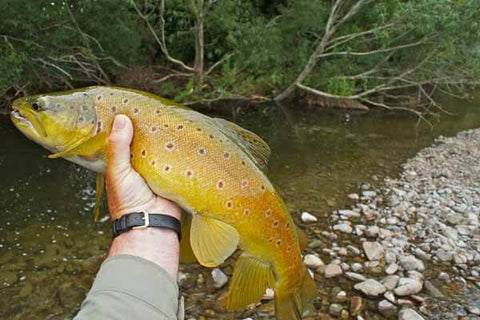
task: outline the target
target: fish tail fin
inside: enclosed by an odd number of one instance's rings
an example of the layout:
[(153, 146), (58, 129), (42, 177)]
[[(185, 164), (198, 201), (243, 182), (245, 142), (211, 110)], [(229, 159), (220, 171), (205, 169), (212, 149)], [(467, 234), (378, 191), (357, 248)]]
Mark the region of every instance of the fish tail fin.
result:
[(302, 277), (300, 286), (294, 291), (289, 290), (286, 294), (280, 288), (275, 291), (275, 311), (277, 320), (301, 320), (303, 309), (314, 299), (317, 294), (317, 287), (314, 281), (310, 275), (307, 268), (303, 265), (302, 270)]

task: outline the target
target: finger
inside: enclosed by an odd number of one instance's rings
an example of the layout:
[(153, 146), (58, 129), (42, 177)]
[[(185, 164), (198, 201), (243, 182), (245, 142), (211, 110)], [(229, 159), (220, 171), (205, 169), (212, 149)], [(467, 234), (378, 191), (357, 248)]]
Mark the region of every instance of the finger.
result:
[(130, 168), (130, 146), (133, 136), (133, 126), (130, 119), (124, 115), (117, 115), (114, 120), (114, 121), (108, 143), (108, 166), (110, 167), (111, 173), (115, 175), (123, 172), (127, 172)]

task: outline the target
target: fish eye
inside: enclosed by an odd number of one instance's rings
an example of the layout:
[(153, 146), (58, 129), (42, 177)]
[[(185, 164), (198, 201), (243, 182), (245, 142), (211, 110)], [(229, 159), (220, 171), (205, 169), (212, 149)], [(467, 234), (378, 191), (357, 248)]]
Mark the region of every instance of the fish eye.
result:
[(34, 103), (33, 102), (32, 107), (35, 111), (39, 111), (40, 110), (40, 106), (36, 103)]

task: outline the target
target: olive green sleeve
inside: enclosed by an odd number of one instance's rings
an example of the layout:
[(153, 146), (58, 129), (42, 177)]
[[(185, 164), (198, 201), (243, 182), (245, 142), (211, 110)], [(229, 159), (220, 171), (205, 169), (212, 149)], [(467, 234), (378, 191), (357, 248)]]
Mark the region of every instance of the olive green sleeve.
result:
[(106, 259), (101, 266), (93, 285), (82, 304), (79, 312), (74, 319), (78, 320), (113, 319), (130, 319), (141, 320), (146, 319), (175, 320), (183, 318), (183, 305), (179, 306), (179, 297), (178, 285), (166, 271), (157, 265), (147, 260), (132, 255), (117, 255)]

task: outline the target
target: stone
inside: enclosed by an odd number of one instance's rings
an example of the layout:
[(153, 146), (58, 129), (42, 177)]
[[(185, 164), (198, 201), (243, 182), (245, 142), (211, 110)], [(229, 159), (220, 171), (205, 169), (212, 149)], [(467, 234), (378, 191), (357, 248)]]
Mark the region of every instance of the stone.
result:
[(413, 309), (407, 308), (405, 308), (401, 310), (398, 315), (398, 320), (424, 320), (424, 318), (415, 311)]
[(355, 316), (360, 314), (365, 307), (365, 303), (362, 297), (358, 296), (353, 296), (350, 300), (350, 312), (352, 316)]
[(342, 216), (349, 218), (356, 218), (360, 217), (360, 212), (352, 211), (354, 210), (338, 210), (338, 213)]
[(318, 256), (311, 254), (307, 254), (304, 259), (304, 262), (306, 266), (313, 269), (317, 269), (325, 264), (324, 263)]
[(390, 316), (396, 313), (397, 309), (397, 307), (389, 301), (385, 299), (383, 300), (381, 300), (378, 304), (378, 309), (382, 315), (386, 316)]
[(218, 289), (222, 287), (228, 282), (228, 277), (218, 268), (216, 268), (211, 271), (211, 273), (214, 283), (214, 287)]
[(352, 263), (351, 267), (353, 271), (357, 272), (362, 270), (363, 268), (362, 264), (357, 262), (353, 263)]
[(319, 220), (315, 216), (307, 212), (302, 212), (301, 217), (302, 222), (307, 223), (317, 222)]
[(346, 272), (345, 274), (348, 279), (359, 282), (364, 281), (367, 279), (364, 275), (358, 273), (352, 272)]
[(441, 291), (432, 284), (429, 280), (425, 280), (424, 283), (424, 287), (429, 294), (431, 296), (437, 298), (441, 298), (444, 296)]
[(339, 302), (343, 302), (347, 300), (347, 293), (344, 291), (340, 291), (340, 293), (339, 291), (335, 297), (335, 300)]
[(466, 307), (468, 312), (472, 314), (480, 316), (480, 308), (473, 306), (468, 306)]
[(383, 258), (385, 252), (384, 248), (380, 243), (376, 242), (370, 242), (366, 241), (362, 243), (362, 245), (363, 249), (369, 261), (379, 260)]
[(346, 249), (352, 253), (352, 254), (357, 256), (361, 254), (361, 250), (356, 247), (352, 245), (347, 245)]
[(399, 279), (397, 286), (394, 290), (394, 293), (398, 296), (406, 296), (418, 293), (422, 290), (424, 284), (416, 279), (402, 277), (402, 278)]
[(397, 285), (400, 278), (399, 276), (395, 275), (390, 275), (383, 279), (381, 282), (386, 288), (388, 290), (393, 290)]
[(325, 278), (332, 278), (341, 275), (343, 272), (341, 268), (338, 264), (333, 264), (331, 263), (327, 265), (325, 269)]
[(345, 233), (352, 233), (353, 229), (352, 228), (349, 224), (343, 223), (341, 223), (333, 226), (333, 230), (338, 231)]
[(369, 237), (377, 237), (380, 229), (378, 226), (369, 226), (365, 231), (365, 235)]
[(360, 291), (366, 295), (374, 297), (377, 297), (383, 294), (386, 290), (386, 288), (379, 282), (373, 279), (368, 279), (364, 281), (355, 285), (354, 287), (355, 289)]
[(342, 310), (343, 310), (343, 306), (339, 304), (331, 304), (329, 307), (329, 312), (331, 315), (338, 316), (340, 315)]
[(392, 291), (389, 291), (385, 292), (383, 296), (389, 301), (393, 303), (396, 303), (396, 298)]
[(261, 298), (264, 300), (272, 300), (274, 297), (274, 290), (270, 288), (267, 288), (265, 292), (263, 297)]
[(348, 195), (348, 199), (355, 201), (358, 201), (359, 199), (359, 195), (356, 193), (352, 193)]
[(406, 256), (400, 256), (398, 259), (399, 263), (404, 269), (408, 271), (413, 270), (424, 271), (424, 266), (423, 262), (412, 255), (408, 255)]
[(385, 270), (385, 273), (389, 275), (391, 275), (397, 272), (399, 267), (396, 263), (394, 263), (390, 264)]
[(377, 196), (375, 195), (377, 195), (375, 191), (371, 191), (365, 190), (367, 191), (362, 191), (362, 193), (363, 197), (368, 198), (373, 198)]

